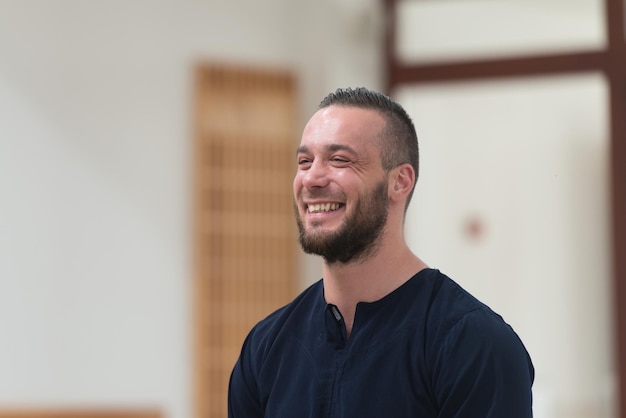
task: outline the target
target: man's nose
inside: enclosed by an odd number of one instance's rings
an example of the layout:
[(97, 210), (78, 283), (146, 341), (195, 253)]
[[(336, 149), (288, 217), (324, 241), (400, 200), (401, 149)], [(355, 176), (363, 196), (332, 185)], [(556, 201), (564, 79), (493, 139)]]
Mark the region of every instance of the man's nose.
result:
[(314, 160), (310, 167), (306, 170), (302, 178), (303, 186), (308, 189), (325, 187), (328, 183), (328, 173), (326, 168), (322, 161), (318, 160)]

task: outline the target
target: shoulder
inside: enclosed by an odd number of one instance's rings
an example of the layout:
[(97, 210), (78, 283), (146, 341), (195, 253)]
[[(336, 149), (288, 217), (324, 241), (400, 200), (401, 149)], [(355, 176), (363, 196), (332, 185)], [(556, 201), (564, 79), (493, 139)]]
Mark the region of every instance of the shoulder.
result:
[(503, 318), (478, 299), (449, 277), (438, 270), (430, 269), (422, 279), (424, 283), (421, 285), (427, 289), (429, 303), (428, 304), (428, 326), (438, 328), (443, 332), (447, 332), (453, 329), (463, 321), (476, 322), (480, 323), (485, 322), (504, 323)]
[(321, 280), (310, 286), (302, 292), (293, 300), (285, 306), (281, 307), (259, 321), (252, 329), (245, 340), (243, 350), (252, 350), (256, 352), (267, 352), (275, 342), (279, 340), (282, 335), (291, 335), (304, 323), (310, 319), (309, 317), (316, 311), (323, 308), (325, 305), (323, 301), (323, 289)]
[(321, 283), (316, 283), (304, 291), (291, 302), (275, 311), (257, 323), (248, 334), (242, 346), (241, 351), (230, 376), (228, 395), (229, 416), (262, 416), (264, 407), (261, 394), (266, 382), (261, 378), (263, 369), (272, 369), (271, 365), (267, 367), (268, 361), (268, 354), (276, 347), (285, 347), (285, 343), (294, 330), (298, 330), (298, 325), (304, 321), (307, 314), (323, 298), (321, 294)]
[(422, 289), (426, 289), (428, 296), (425, 325), (426, 349), (425, 355), (430, 356), (431, 361), (451, 355), (460, 355), (462, 351), (469, 355), (472, 351), (514, 353), (525, 361), (530, 360), (521, 340), (512, 327), (497, 313), (449, 277), (437, 270), (430, 270), (422, 279)]
[(473, 416), (497, 416), (530, 417), (531, 387), (534, 380), (534, 368), (530, 357), (522, 341), (514, 330), (502, 317), (445, 275), (439, 273), (431, 279), (434, 284), (427, 325), (426, 363), (433, 379), (433, 388), (438, 404), (447, 411), (474, 411)]

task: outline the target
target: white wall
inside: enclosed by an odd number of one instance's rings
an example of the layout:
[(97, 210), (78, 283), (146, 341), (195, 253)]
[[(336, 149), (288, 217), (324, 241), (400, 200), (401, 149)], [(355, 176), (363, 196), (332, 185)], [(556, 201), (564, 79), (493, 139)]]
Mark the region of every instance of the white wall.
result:
[[(374, 38), (362, 39), (363, 24), (372, 20), (375, 1), (359, 2), (268, 0), (261, 2), (221, 0), (153, 1), (143, 0), (85, 1), (76, 0), (38, 1), (0, 0), (0, 336), (0, 405), (109, 405), (158, 406), (171, 418), (191, 417), (190, 161), (193, 66), (200, 60), (292, 69), (299, 78), (303, 121), (327, 92), (341, 85), (381, 85)], [(317, 259), (304, 260), (305, 280), (313, 281), (319, 274)]]
[[(535, 391), (535, 418), (614, 418), (615, 384), (612, 331), (613, 327), (609, 246), (608, 127), (606, 118), (608, 99), (605, 80), (599, 73), (499, 81), (459, 83), (403, 90), (403, 101), (418, 120), (423, 161), (420, 180), (407, 216), (408, 239), (412, 247), (430, 263), (449, 275), (504, 317), (520, 335), (531, 355), (536, 369)], [(480, 234), (467, 233), (471, 222), (480, 224)]]

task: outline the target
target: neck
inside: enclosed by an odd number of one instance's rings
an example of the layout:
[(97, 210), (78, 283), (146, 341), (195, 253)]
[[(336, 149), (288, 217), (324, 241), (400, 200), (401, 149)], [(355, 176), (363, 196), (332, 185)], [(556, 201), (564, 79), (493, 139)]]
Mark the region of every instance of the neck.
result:
[(348, 335), (350, 334), (354, 320), (357, 302), (374, 302), (384, 297), (399, 287), (421, 270), (428, 266), (422, 261), (403, 243), (400, 247), (390, 248), (382, 247), (368, 259), (351, 263), (335, 263), (329, 264), (325, 262), (323, 266), (324, 292), (326, 302), (336, 305), (342, 314), (345, 322)]

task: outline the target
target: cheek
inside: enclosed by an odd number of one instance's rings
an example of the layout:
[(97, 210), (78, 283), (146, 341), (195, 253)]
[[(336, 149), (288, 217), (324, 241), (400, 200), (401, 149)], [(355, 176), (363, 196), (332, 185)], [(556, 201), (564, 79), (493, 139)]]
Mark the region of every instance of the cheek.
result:
[(294, 177), (293, 182), (293, 196), (296, 197), (297, 197), (302, 187), (302, 181), (299, 175), (297, 173)]

